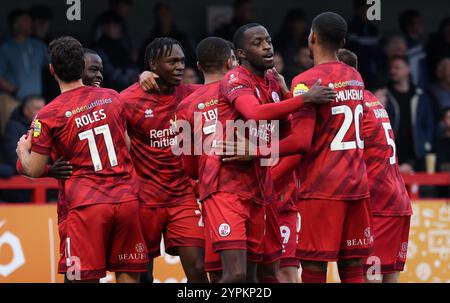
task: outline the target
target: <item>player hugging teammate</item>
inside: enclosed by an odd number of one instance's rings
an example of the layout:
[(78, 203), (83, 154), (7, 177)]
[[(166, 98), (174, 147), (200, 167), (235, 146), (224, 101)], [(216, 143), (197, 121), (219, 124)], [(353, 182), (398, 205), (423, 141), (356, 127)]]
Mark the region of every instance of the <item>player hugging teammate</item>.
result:
[[(205, 85), (186, 85), (181, 82), (184, 71), (184, 51), (179, 42), (169, 37), (157, 38), (148, 45), (146, 52), (147, 71), (141, 75), (141, 80), (121, 93), (99, 88), (102, 79), (100, 58), (90, 51), (86, 52), (86, 61), (92, 68), (84, 71), (82, 46), (73, 38), (61, 38), (50, 44), (51, 70), (61, 89), (61, 95), (39, 112), (33, 124), (33, 130), (18, 143), (19, 167), (23, 174), (34, 177), (61, 175), (59, 209), (65, 210), (59, 229), (63, 240), (60, 273), (68, 272), (74, 257), (78, 258), (81, 280), (98, 281), (107, 271), (116, 271), (119, 282), (138, 282), (140, 272), (148, 272), (146, 281), (153, 281), (153, 259), (159, 256), (162, 235), (166, 252), (180, 257), (188, 282), (222, 282), (297, 283), (299, 266), (303, 283), (326, 283), (328, 262), (337, 262), (342, 283), (396, 282), (406, 260), (411, 204), (397, 166), (394, 138), (386, 111), (371, 93), (366, 90), (352, 53), (341, 49), (345, 43), (347, 24), (341, 16), (327, 11), (313, 19), (309, 42), (314, 67), (295, 77), (290, 89), (275, 69), (271, 37), (265, 27), (255, 23), (244, 25), (236, 31), (233, 43), (214, 37), (204, 39), (197, 48), (198, 69), (204, 74)], [(48, 173), (47, 160), (51, 152), (53, 159), (65, 159), (52, 167), (61, 174)], [(240, 121), (246, 125), (256, 122), (258, 131), (242, 131), (236, 128)], [(274, 154), (260, 153), (261, 137), (270, 138), (266, 143)], [(251, 153), (250, 142), (256, 142), (256, 153)], [(273, 167), (263, 165), (264, 161), (276, 163)]]

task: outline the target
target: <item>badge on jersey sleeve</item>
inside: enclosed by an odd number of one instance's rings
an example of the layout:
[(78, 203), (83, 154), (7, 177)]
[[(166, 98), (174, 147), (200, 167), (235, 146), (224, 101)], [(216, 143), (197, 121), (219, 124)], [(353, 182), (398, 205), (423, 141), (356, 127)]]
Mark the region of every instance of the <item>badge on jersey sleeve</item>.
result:
[(40, 121), (38, 120), (40, 119), (35, 119), (33, 123), (34, 127), (33, 125), (33, 134), (34, 138), (38, 138), (41, 134), (42, 129), (42, 125)]
[(308, 86), (306, 84), (302, 83), (299, 83), (301, 84), (296, 85), (293, 91), (293, 96), (296, 97), (304, 94), (308, 92), (309, 90)]

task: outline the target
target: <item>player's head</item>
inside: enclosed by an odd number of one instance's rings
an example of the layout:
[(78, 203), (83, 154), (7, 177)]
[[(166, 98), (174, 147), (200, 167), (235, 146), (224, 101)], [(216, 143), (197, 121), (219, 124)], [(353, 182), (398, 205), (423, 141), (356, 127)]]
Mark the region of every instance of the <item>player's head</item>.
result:
[(312, 26), (311, 31), (309, 38), (309, 47), (311, 51), (311, 55), (314, 56), (314, 53), (319, 49), (327, 51), (336, 52), (345, 45), (345, 38), (347, 34), (348, 27), (346, 22), (343, 17), (335, 13), (331, 12), (326, 12), (316, 16), (312, 22)]
[(217, 37), (209, 37), (199, 42), (196, 52), (198, 62), (197, 64), (199, 69), (205, 74), (216, 74), (225, 73), (232, 68), (232, 60), (231, 58), (232, 50), (229, 42), (221, 38)]
[(32, 34), (32, 20), (28, 11), (21, 9), (18, 9), (11, 11), (8, 16), (8, 22), (12, 36), (20, 35), (23, 35), (28, 36)]
[(343, 48), (341, 49), (339, 49), (337, 54), (339, 61), (340, 61), (356, 69), (358, 69), (358, 58), (356, 54), (347, 49)]
[(184, 51), (180, 43), (175, 39), (167, 37), (163, 37), (154, 39), (147, 47), (145, 54), (145, 64), (149, 70), (159, 75), (158, 81), (161, 81), (170, 87), (179, 85), (182, 81), (185, 68), (185, 56)]
[(83, 84), (87, 86), (101, 87), (103, 80), (103, 67), (102, 60), (98, 53), (91, 49), (85, 48), (84, 51), (84, 56), (85, 66), (83, 76), (82, 75)]
[(57, 78), (57, 80), (65, 83), (69, 83), (77, 81), (81, 79), (84, 71), (85, 62), (84, 59), (84, 52), (83, 47), (79, 41), (72, 37), (62, 37), (52, 41), (48, 47), (50, 59), (50, 68), (51, 74)]
[(238, 59), (242, 65), (250, 66), (250, 67), (259, 72), (263, 72), (274, 67), (274, 51), (271, 37), (266, 28), (257, 23), (250, 23), (239, 28), (235, 33), (233, 41), (235, 46)]
[(22, 113), (29, 123), (30, 122), (31, 122), (37, 114), (46, 104), (45, 100), (42, 96), (34, 95), (30, 95), (25, 98), (22, 105), (21, 104), (22, 112)]

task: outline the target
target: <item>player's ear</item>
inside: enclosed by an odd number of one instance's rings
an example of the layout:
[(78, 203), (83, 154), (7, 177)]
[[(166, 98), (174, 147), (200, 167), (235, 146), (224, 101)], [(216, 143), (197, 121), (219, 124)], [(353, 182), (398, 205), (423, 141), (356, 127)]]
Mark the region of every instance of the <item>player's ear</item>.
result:
[(230, 57), (225, 63), (225, 67), (227, 71), (232, 69), (232, 60)]
[(346, 39), (345, 37), (341, 43), (341, 48), (343, 48), (346, 44)]
[(237, 48), (236, 53), (238, 60), (246, 59), (246, 54), (244, 50), (242, 49), (238, 49)]
[(202, 72), (203, 72), (202, 66), (201, 66), (200, 62), (197, 61), (197, 69)]
[(154, 72), (156, 69), (157, 64), (156, 63), (155, 61), (149, 61), (149, 63), (150, 71)]
[(56, 76), (55, 75), (55, 72), (52, 64), (49, 64), (49, 70), (52, 77)]

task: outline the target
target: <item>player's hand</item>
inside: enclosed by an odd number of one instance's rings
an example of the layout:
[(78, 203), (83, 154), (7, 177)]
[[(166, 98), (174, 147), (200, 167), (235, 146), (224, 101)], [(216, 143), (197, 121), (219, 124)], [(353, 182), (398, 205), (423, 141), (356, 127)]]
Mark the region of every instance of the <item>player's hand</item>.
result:
[(311, 88), (307, 93), (303, 94), (303, 99), (305, 104), (320, 105), (326, 104), (335, 100), (337, 95), (335, 91), (332, 89), (328, 87), (320, 86), (320, 85), (322, 81), (320, 78)]
[(215, 147), (219, 155), (222, 155), (222, 162), (248, 162), (254, 160), (256, 151), (256, 146), (246, 138), (237, 132), (236, 135), (237, 141), (218, 141)]
[(56, 179), (69, 179), (71, 176), (73, 172), (73, 168), (70, 164), (70, 162), (64, 161), (63, 162), (63, 158), (60, 158), (54, 162), (50, 169), (48, 173), (48, 176)]
[(24, 153), (30, 153), (31, 149), (32, 141), (32, 136), (29, 134), (22, 136), (17, 144), (16, 152), (20, 159), (20, 155)]
[(275, 67), (267, 71), (267, 73), (272, 73), (275, 78), (280, 86), (283, 94), (283, 96), (289, 95), (290, 91), (288, 87), (287, 86), (284, 76), (279, 73), (278, 72)]
[(399, 168), (400, 173), (409, 174), (413, 174), (414, 172), (413, 166), (411, 164), (407, 163), (404, 163), (400, 165)]
[(147, 92), (151, 91), (155, 91), (159, 92), (161, 90), (155, 80), (159, 78), (159, 76), (158, 75), (152, 72), (148, 71), (144, 71), (139, 77), (139, 79), (140, 85), (143, 90)]

